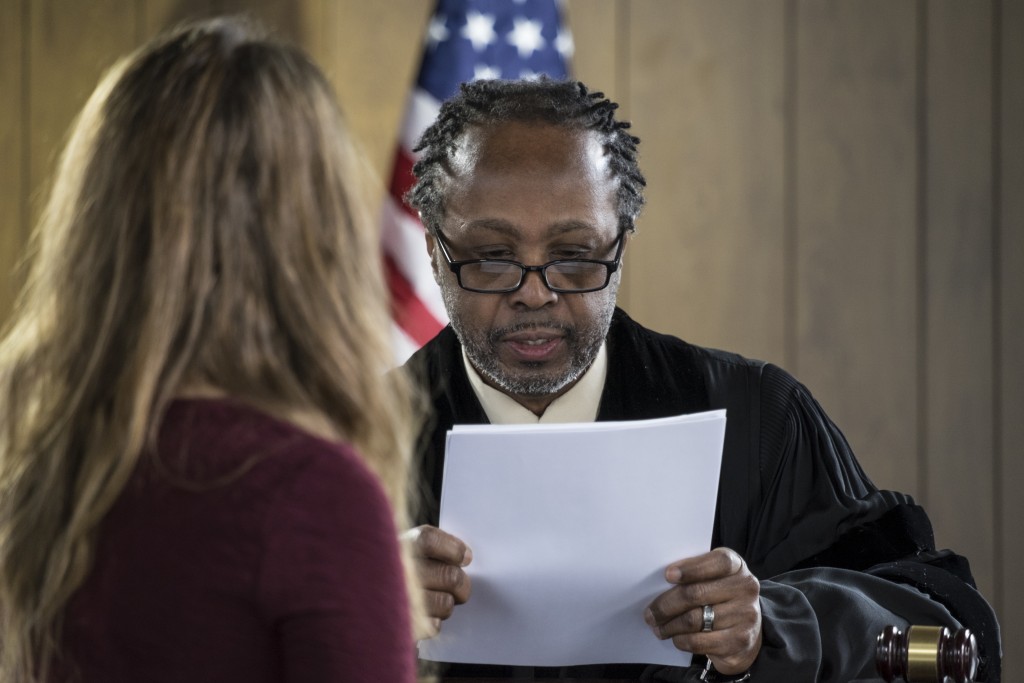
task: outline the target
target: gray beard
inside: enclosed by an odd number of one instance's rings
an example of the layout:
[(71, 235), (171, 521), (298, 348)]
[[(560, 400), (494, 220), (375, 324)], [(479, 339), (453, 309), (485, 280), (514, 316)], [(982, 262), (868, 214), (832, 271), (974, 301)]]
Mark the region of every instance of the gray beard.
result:
[[(556, 394), (579, 379), (592, 365), (607, 334), (614, 310), (614, 289), (609, 292), (611, 302), (594, 325), (583, 328), (540, 320), (526, 322), (481, 333), (471, 332), (462, 325), (457, 302), (446, 287), (442, 287), (442, 295), (455, 333), (473, 366), (485, 380), (507, 394), (536, 397)], [(563, 333), (565, 342), (570, 350), (569, 365), (564, 370), (538, 374), (526, 374), (502, 366), (499, 362), (497, 348), (501, 338), (511, 333), (535, 328), (556, 329)], [(523, 363), (524, 368), (543, 368), (543, 363)]]
[[(543, 396), (556, 394), (579, 379), (593, 363), (604, 339), (604, 334), (580, 334), (576, 328), (562, 325), (524, 323), (494, 330), (484, 338), (466, 333), (453, 324), (453, 328), (474, 367), (484, 378), (507, 394), (527, 396)], [(568, 367), (559, 374), (519, 374), (514, 370), (508, 370), (499, 363), (496, 348), (499, 339), (508, 334), (538, 327), (560, 330), (564, 335), (564, 340), (570, 349), (570, 359)], [(522, 363), (527, 368), (541, 368), (543, 363)]]

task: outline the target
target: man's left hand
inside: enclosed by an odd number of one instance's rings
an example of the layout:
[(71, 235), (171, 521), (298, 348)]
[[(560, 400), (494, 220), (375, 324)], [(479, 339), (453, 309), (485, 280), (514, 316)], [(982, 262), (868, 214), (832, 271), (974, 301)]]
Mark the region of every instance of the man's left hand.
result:
[[(669, 566), (665, 573), (666, 580), (675, 585), (652, 602), (645, 613), (645, 619), (660, 639), (671, 638), (678, 649), (708, 656), (717, 671), (726, 675), (740, 674), (750, 668), (760, 651), (762, 640), (759, 582), (738, 554), (727, 548), (718, 548), (708, 553), (680, 561)], [(703, 632), (705, 604), (714, 609), (713, 629)]]

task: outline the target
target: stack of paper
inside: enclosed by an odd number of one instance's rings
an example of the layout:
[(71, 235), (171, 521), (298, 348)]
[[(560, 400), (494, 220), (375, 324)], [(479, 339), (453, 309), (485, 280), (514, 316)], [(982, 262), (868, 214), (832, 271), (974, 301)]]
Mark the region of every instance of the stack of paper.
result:
[(436, 661), (541, 666), (558, 666), (600, 663), (640, 663), (688, 666), (689, 655), (656, 638), (642, 619), (646, 605), (671, 586), (663, 578), (667, 564), (710, 550), (725, 425), (725, 410), (643, 421), (551, 425), (459, 426), (449, 432), (439, 526), (471, 546), (474, 560), (466, 569), (472, 580), (472, 595), (443, 625), (440, 636), (419, 643), (420, 657)]

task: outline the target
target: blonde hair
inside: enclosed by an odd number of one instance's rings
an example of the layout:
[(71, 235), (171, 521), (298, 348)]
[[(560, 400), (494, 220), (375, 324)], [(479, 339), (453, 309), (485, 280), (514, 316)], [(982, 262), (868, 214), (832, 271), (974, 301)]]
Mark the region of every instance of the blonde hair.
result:
[[(105, 76), (73, 126), (44, 213), (33, 236), (34, 266), (0, 350), (0, 675), (4, 681), (34, 680), (55, 654), (62, 610), (90, 569), (97, 525), (122, 491), (142, 451), (154, 437), (169, 399), (190, 387), (211, 387), (320, 434), (352, 443), (378, 475), (394, 507), (398, 529), (406, 528), (408, 473), (416, 422), (411, 385), (403, 375), (392, 371), (386, 296), (382, 281), (378, 237), (358, 187), (361, 169), (327, 81), (301, 51), (271, 41), (249, 23), (221, 18), (172, 31), (121, 61)], [(410, 601), (417, 602), (420, 591), (409, 583)]]

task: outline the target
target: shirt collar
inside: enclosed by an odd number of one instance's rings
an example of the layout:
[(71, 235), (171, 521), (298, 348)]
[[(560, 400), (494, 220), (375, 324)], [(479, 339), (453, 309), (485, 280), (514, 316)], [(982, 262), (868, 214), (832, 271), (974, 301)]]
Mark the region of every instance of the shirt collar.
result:
[(470, 362), (463, 347), (461, 352), (469, 381), (491, 424), (567, 423), (576, 422), (592, 422), (596, 419), (607, 373), (608, 365), (606, 347), (603, 342), (591, 366), (567, 392), (557, 398), (548, 406), (543, 415), (539, 417), (506, 394), (486, 384)]

